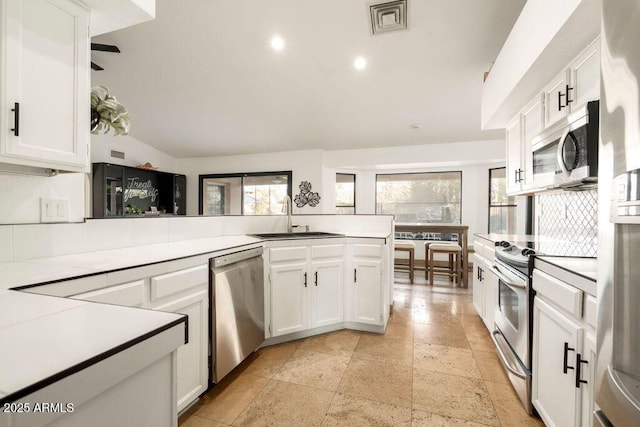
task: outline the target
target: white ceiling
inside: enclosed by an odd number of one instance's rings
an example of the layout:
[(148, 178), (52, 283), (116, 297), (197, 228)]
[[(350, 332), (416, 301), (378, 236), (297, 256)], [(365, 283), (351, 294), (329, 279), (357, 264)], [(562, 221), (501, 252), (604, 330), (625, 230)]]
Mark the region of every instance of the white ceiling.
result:
[[(91, 41), (118, 45), (122, 54), (92, 52), (92, 59), (106, 70), (92, 73), (92, 85), (103, 84), (128, 108), (132, 121), (130, 135), (177, 158), (312, 149), (343, 149), (398, 146), (503, 138), (502, 131), (480, 131), (480, 102), (483, 73), (490, 68), (526, 0), (409, 0), (409, 30), (370, 36), (367, 0), (157, 0), (155, 20), (95, 38)], [(285, 49), (276, 53), (269, 42), (276, 34), (285, 40)], [(367, 59), (367, 67), (359, 72), (352, 65), (359, 54)], [(420, 129), (412, 129), (411, 124), (420, 124)]]

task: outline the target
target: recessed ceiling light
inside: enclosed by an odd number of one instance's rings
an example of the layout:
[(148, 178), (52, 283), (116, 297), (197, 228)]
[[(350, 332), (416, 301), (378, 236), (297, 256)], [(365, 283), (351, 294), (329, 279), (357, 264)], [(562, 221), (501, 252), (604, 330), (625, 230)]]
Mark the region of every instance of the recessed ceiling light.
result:
[(284, 46), (284, 41), (282, 38), (278, 36), (274, 36), (271, 40), (271, 45), (274, 50), (278, 51), (283, 50)]
[(354, 62), (354, 67), (358, 70), (363, 70), (366, 66), (367, 62), (365, 58), (363, 57), (357, 57)]
[(410, 128), (416, 130), (416, 129), (420, 129), (422, 126), (421, 124), (417, 123), (412, 123), (410, 126)]

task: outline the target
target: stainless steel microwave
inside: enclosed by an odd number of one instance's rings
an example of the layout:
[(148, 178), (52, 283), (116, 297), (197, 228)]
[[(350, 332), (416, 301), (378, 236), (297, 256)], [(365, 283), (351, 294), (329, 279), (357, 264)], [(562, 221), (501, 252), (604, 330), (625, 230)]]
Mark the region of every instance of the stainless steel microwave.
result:
[(599, 105), (599, 101), (590, 101), (582, 108), (570, 114), (567, 119), (538, 135), (532, 141), (533, 183), (535, 188), (555, 188), (578, 189), (597, 185), (598, 165)]

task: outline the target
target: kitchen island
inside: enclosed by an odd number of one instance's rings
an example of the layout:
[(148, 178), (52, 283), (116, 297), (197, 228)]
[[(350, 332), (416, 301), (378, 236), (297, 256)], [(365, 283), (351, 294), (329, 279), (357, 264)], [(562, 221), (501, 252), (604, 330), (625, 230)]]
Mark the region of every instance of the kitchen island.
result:
[(0, 364), (3, 368), (0, 374), (0, 426), (38, 426), (50, 424), (72, 426), (88, 425), (97, 426), (126, 425), (175, 426), (177, 414), (174, 402), (176, 393), (176, 349), (186, 342), (187, 315), (153, 311), (4, 290), (0, 290)]

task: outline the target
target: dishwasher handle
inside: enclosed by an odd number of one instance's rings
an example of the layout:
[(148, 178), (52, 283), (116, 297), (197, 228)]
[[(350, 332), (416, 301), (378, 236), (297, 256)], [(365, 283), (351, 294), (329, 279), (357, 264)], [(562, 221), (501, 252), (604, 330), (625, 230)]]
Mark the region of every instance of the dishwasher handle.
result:
[(261, 256), (263, 253), (263, 247), (258, 247), (256, 248), (250, 249), (231, 253), (217, 257), (212, 258), (212, 266), (214, 269), (217, 268), (230, 265), (253, 258)]

